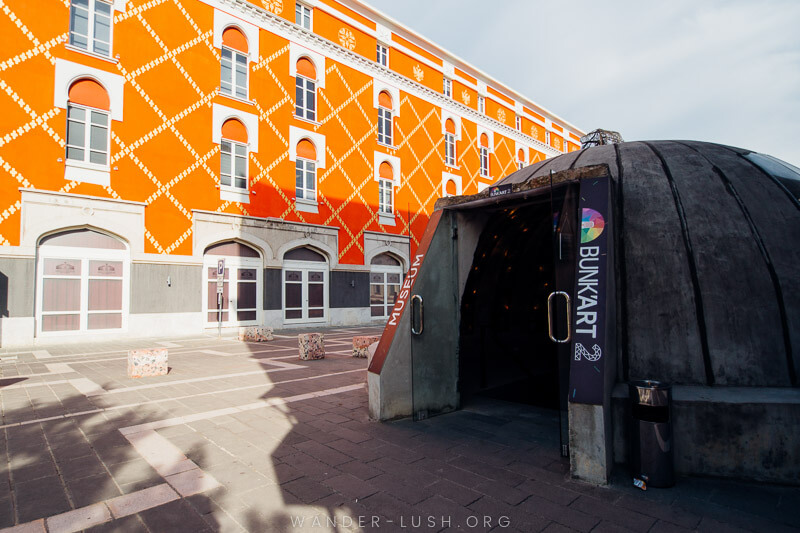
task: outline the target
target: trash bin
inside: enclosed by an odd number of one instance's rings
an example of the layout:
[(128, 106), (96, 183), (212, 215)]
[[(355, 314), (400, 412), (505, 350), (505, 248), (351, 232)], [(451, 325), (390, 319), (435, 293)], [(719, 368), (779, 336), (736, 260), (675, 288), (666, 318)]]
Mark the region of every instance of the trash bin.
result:
[(630, 448), (631, 452), (631, 467), (634, 478), (642, 480), (649, 486), (660, 488), (670, 487), (674, 485), (673, 445), (671, 415), (671, 385), (653, 380), (629, 382), (629, 395), (631, 418)]

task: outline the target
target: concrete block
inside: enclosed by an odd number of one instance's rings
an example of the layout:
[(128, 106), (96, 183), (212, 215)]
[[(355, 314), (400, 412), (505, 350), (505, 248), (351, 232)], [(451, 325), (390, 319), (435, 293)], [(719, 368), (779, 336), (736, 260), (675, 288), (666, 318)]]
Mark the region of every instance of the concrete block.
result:
[(128, 352), (127, 375), (131, 378), (135, 378), (165, 375), (168, 373), (168, 348), (154, 348), (152, 349), (131, 350)]
[(238, 336), (239, 341), (252, 342), (265, 342), (274, 340), (273, 331), (273, 327), (252, 326), (248, 327), (239, 327)]
[(368, 358), (369, 353), (368, 347), (374, 343), (379, 342), (381, 336), (355, 336), (353, 339), (353, 351), (352, 356), (359, 358)]
[(324, 335), (319, 333), (298, 334), (299, 352), (299, 359), (304, 360), (322, 359), (325, 357), (324, 340)]

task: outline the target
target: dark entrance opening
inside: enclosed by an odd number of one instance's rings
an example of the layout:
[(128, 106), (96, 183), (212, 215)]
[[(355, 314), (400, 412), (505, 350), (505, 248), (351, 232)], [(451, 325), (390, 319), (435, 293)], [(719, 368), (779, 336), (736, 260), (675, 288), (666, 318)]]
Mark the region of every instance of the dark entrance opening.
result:
[[(559, 434), (561, 456), (568, 456), (569, 433), (567, 392), (569, 385), (570, 296), (573, 292), (575, 269), (575, 243), (580, 228), (577, 215), (578, 185), (573, 182), (547, 189), (547, 193), (497, 208), (490, 214), (478, 241), (462, 299), (459, 354), (459, 391), (462, 408), (479, 403), (483, 397), (524, 405), (531, 415), (535, 414), (547, 426)], [(552, 434), (547, 429), (542, 437), (547, 442)]]
[(460, 335), (459, 384), (462, 405), (468, 405), (472, 397), (479, 395), (556, 410), (559, 406), (559, 371), (557, 346), (548, 338), (547, 300), (550, 293), (554, 291), (553, 224), (550, 201), (548, 196), (536, 203), (501, 209), (491, 215), (479, 240), (462, 300)]

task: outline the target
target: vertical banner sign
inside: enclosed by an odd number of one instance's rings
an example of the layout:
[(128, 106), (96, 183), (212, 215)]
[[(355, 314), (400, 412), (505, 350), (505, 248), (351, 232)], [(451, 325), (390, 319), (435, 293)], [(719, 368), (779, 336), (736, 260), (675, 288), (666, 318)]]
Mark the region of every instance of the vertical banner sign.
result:
[(571, 349), (569, 392), (569, 401), (574, 403), (593, 404), (602, 404), (604, 393), (604, 364), (606, 345), (606, 277), (608, 261), (607, 253), (611, 230), (605, 221), (610, 220), (609, 189), (609, 177), (582, 180), (580, 186), (579, 214), (581, 223), (580, 239), (577, 252), (575, 287), (572, 297), (572, 317), (573, 331)]

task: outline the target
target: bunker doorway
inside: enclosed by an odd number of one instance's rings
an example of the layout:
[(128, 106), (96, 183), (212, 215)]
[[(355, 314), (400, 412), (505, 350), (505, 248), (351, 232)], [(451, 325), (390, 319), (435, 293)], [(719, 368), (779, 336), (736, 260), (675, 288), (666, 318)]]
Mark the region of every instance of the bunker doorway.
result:
[(569, 334), (567, 301), (574, 282), (574, 240), (577, 228), (577, 188), (564, 186), (527, 203), (502, 207), (490, 215), (479, 239), (461, 301), (459, 364), (459, 389), (462, 406), (468, 406), (486, 397), (527, 405), (531, 413), (537, 412), (543, 415), (542, 420), (552, 420), (553, 436), (559, 433), (562, 456), (568, 453), (567, 393), (569, 378), (569, 343), (554, 341), (567, 340)]

